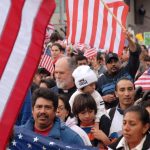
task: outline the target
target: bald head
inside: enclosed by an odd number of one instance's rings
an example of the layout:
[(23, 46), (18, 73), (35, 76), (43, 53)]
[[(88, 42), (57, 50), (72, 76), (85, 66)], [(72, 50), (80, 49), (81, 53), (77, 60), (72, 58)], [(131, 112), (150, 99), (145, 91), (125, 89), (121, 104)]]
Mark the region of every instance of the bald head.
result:
[(55, 65), (55, 67), (60, 66), (64, 66), (65, 65), (67, 70), (70, 70), (72, 73), (76, 67), (75, 60), (73, 58), (69, 57), (62, 57), (58, 59)]

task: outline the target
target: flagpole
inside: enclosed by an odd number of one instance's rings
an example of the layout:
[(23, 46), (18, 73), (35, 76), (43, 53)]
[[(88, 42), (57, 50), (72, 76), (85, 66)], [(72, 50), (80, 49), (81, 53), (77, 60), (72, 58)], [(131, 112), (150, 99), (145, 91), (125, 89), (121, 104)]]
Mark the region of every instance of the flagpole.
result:
[(104, 6), (113, 17), (121, 27), (123, 30), (127, 30), (126, 29), (117, 18), (111, 11), (106, 3), (102, 0), (100, 1), (102, 2)]
[(127, 37), (127, 38), (132, 46), (135, 46), (135, 42), (134, 41), (131, 37), (131, 32), (130, 34), (127, 30), (121, 23), (117, 18), (111, 11), (108, 6), (104, 1), (105, 0), (101, 0), (102, 4), (103, 2), (104, 8), (105, 6), (108, 11), (113, 17), (121, 27), (124, 31)]

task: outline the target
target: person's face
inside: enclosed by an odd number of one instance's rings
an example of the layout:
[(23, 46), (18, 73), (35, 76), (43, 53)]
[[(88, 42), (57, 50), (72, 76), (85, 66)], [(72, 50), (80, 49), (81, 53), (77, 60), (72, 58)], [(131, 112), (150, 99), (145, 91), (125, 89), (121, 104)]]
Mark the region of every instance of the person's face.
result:
[(77, 66), (86, 65), (88, 65), (88, 63), (86, 59), (82, 60), (78, 60), (77, 62)]
[(116, 96), (117, 97), (119, 98), (119, 102), (121, 107), (126, 107), (124, 108), (128, 107), (134, 103), (134, 101), (135, 91), (134, 86), (132, 82), (128, 80), (122, 80), (117, 83), (117, 88), (115, 92)]
[(109, 74), (113, 74), (117, 72), (118, 72), (118, 71), (120, 68), (120, 62), (116, 59), (112, 59), (109, 61), (110, 62), (106, 64), (107, 70)]
[(71, 70), (68, 65), (65, 61), (58, 61), (60, 62), (56, 62), (55, 67), (55, 75), (56, 83), (58, 87), (58, 88), (63, 89), (69, 89), (70, 86), (74, 84), (74, 83)]
[(61, 120), (65, 121), (66, 116), (67, 117), (69, 113), (65, 108), (65, 106), (62, 100), (60, 98), (59, 100), (56, 114)]
[(56, 46), (54, 46), (56, 45), (52, 46), (51, 50), (51, 54), (52, 58), (57, 58), (60, 54), (61, 53), (60, 49)]
[(78, 117), (81, 122), (82, 123), (86, 125), (89, 125), (93, 123), (95, 118), (95, 112), (96, 111), (92, 110), (87, 109), (89, 110), (86, 109), (82, 111), (78, 114)]
[(148, 124), (144, 125), (140, 119), (139, 114), (136, 113), (138, 112), (127, 112), (124, 117), (123, 122), (123, 135), (129, 145), (129, 146), (135, 144), (135, 146), (140, 143), (140, 142), (144, 135), (148, 130), (149, 129), (149, 125)]
[(33, 119), (34, 117), (35, 123), (35, 127), (40, 130), (43, 130), (51, 126), (51, 124), (52, 126), (54, 121), (55, 115), (55, 110), (53, 104), (53, 102), (41, 97), (37, 98), (36, 102), (33, 108), (32, 109)]
[(96, 87), (96, 84), (94, 83), (92, 83), (90, 84), (85, 87), (84, 87), (82, 91), (85, 93), (87, 93), (92, 94), (94, 91)]

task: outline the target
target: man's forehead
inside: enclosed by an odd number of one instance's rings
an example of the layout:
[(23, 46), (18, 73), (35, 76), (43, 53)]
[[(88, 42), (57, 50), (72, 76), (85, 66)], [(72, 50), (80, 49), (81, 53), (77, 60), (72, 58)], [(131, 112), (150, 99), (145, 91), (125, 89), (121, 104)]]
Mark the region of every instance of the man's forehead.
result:
[(71, 70), (67, 64), (63, 63), (57, 63), (55, 66), (55, 72), (59, 72), (57, 71), (62, 72), (67, 72)]
[(46, 104), (44, 103), (53, 104), (53, 102), (51, 100), (43, 98), (44, 97), (38, 97), (35, 103), (36, 104), (41, 104), (39, 103)]
[(119, 88), (128, 87), (134, 87), (134, 83), (133, 85), (132, 81), (128, 80), (120, 80), (117, 84), (117, 85)]
[(58, 73), (56, 72), (62, 73), (66, 73), (71, 72), (70, 69), (64, 66), (60, 67), (55, 67), (55, 71), (53, 72)]

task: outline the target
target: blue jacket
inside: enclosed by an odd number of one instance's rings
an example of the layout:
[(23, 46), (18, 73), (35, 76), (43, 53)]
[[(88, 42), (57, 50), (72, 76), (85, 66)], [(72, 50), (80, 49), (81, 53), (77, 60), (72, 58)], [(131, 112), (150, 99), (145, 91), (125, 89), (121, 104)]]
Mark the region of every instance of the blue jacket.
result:
[[(121, 78), (124, 77), (130, 78), (128, 79), (134, 80), (134, 78), (139, 66), (139, 60), (140, 48), (137, 44), (137, 51), (135, 52), (130, 52), (130, 55), (128, 63), (126, 66), (121, 68), (116, 75), (113, 76), (109, 74), (108, 74), (107, 70), (105, 73), (101, 74), (99, 78), (98, 77), (97, 90), (102, 96), (104, 96), (108, 94), (114, 94), (116, 82)], [(108, 104), (108, 108), (113, 107), (115, 107), (112, 104), (108, 103), (105, 102), (106, 107)], [(116, 104), (115, 105), (116, 107)]]
[(118, 80), (123, 77), (126, 77), (132, 80), (134, 80), (134, 78), (139, 66), (139, 50), (135, 51), (137, 52), (130, 52), (130, 55), (128, 63), (126, 66), (126, 67), (121, 68), (116, 75), (113, 76), (108, 74), (108, 72), (106, 72), (100, 75), (99, 79), (98, 80), (97, 89), (99, 93), (103, 96), (108, 95), (106, 94), (114, 93), (115, 89), (115, 85), (117, 81)]
[[(62, 122), (61, 121), (57, 116), (54, 121), (54, 122), (53, 126), (48, 135), (48, 137), (50, 137), (54, 139), (59, 140), (67, 144), (73, 144), (80, 145), (84, 145), (84, 143), (80, 136), (75, 132), (68, 127)], [(28, 120), (26, 124), (21, 127), (23, 127), (33, 131), (34, 126), (34, 122), (33, 118), (32, 118)]]
[(31, 94), (31, 89), (29, 89), (25, 99), (22, 107), (17, 119), (16, 124), (16, 125), (20, 126), (18, 125), (22, 125), (25, 124), (28, 119), (32, 116), (32, 110), (31, 97), (32, 97)]

